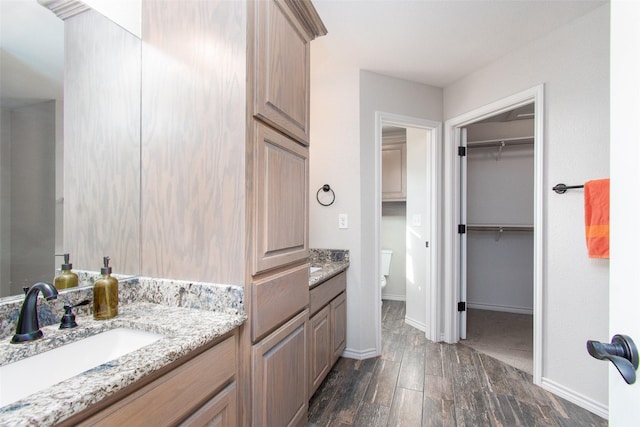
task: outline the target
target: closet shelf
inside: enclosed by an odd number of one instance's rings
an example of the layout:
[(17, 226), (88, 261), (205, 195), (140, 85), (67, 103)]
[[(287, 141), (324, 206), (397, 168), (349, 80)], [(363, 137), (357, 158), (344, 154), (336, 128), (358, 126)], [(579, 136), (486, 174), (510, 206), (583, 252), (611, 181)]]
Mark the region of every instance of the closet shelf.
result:
[(524, 225), (500, 225), (470, 224), (466, 227), (468, 231), (487, 231), (502, 232), (506, 231), (523, 232), (531, 232), (534, 230), (534, 226)]
[(520, 145), (525, 145), (534, 144), (534, 137), (533, 136), (529, 137), (507, 138), (502, 139), (488, 140), (469, 142), (467, 144), (467, 149), (479, 148), (498, 147), (502, 147)]

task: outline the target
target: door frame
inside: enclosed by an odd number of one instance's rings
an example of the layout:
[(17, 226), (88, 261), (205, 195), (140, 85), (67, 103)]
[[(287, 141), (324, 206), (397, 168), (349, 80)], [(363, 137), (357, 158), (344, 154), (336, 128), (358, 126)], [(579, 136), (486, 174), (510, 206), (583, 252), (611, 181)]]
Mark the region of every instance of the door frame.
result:
[[(374, 240), (376, 249), (374, 271), (379, 272), (380, 267), (382, 200), (381, 187), (382, 167), (382, 129), (384, 125), (422, 129), (430, 131), (430, 138), (428, 150), (429, 158), (425, 159), (430, 168), (430, 203), (433, 208), (430, 224), (431, 232), (431, 238), (426, 256), (430, 257), (431, 269), (429, 289), (426, 294), (425, 308), (429, 309), (430, 315), (427, 320), (429, 324), (425, 331), (425, 337), (433, 341), (440, 341), (439, 286), (441, 274), (440, 262), (441, 242), (440, 220), (441, 212), (440, 206), (441, 170), (441, 148), (442, 123), (435, 121), (391, 113), (376, 111), (375, 116), (375, 193), (374, 200), (376, 208)], [(381, 288), (378, 283), (375, 287), (375, 294), (378, 305), (375, 311), (376, 321), (376, 342), (377, 354), (381, 354), (382, 345), (381, 340)]]
[(540, 385), (542, 378), (542, 342), (543, 326), (542, 321), (543, 299), (543, 275), (544, 219), (543, 212), (544, 196), (543, 192), (544, 176), (544, 85), (541, 84), (486, 105), (446, 121), (444, 131), (444, 213), (442, 225), (444, 236), (442, 296), (443, 295), (444, 342), (455, 343), (460, 340), (460, 317), (457, 310), (457, 304), (460, 297), (461, 275), (461, 243), (456, 229), (461, 220), (460, 183), (460, 163), (458, 157), (457, 148), (462, 128), (479, 120), (534, 102), (534, 135), (535, 139), (534, 152), (534, 246), (533, 299), (533, 383)]

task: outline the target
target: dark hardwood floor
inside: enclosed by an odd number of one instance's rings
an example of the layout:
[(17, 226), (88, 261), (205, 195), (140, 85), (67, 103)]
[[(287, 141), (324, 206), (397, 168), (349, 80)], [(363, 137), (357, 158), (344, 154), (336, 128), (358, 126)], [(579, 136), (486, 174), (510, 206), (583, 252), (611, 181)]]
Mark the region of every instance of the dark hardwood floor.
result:
[(384, 300), (382, 315), (383, 322), (382, 333), (383, 348), (381, 357), (366, 360), (340, 359), (311, 400), (307, 427), (326, 426), (588, 426), (607, 426), (605, 420), (532, 384), (532, 376), (464, 345), (452, 345), (427, 341), (422, 332), (404, 323), (405, 303)]

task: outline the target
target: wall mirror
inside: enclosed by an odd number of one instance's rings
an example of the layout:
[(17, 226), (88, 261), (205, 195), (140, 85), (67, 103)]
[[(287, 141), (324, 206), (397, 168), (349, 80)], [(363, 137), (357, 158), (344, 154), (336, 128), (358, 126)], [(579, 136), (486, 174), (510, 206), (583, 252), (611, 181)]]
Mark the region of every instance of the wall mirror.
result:
[(52, 282), (63, 258), (54, 255), (70, 252), (73, 269), (99, 271), (103, 256), (111, 256), (114, 273), (137, 275), (140, 271), (140, 99), (141, 40), (99, 12), (76, 0), (38, 0), (1, 0), (0, 5), (1, 26), (0, 89), (1, 130), (0, 147), (0, 298), (22, 297), (22, 288), (38, 281)]

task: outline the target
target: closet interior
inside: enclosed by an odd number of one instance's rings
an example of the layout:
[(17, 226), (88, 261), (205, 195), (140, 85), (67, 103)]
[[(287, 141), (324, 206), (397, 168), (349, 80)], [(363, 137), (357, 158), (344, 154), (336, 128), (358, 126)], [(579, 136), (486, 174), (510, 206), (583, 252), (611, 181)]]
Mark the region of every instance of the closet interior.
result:
[(466, 127), (466, 193), (462, 205), (466, 212), (466, 275), (467, 334), (464, 343), (532, 374), (533, 361), (533, 296), (534, 248), (533, 218), (534, 210), (534, 104), (529, 104), (474, 123)]

